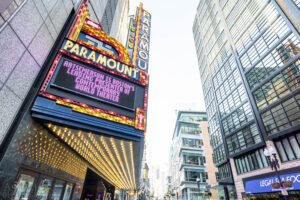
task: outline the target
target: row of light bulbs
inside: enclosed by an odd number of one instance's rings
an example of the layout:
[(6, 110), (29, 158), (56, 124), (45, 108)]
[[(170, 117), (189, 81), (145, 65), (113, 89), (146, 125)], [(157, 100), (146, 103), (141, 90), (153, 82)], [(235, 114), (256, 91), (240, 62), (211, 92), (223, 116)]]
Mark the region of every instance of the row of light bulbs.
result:
[[(82, 131), (73, 132), (75, 131), (70, 129), (61, 127), (47, 123), (48, 127), (59, 137), (72, 148), (77, 152), (103, 174), (105, 179), (110, 182), (114, 185), (119, 188), (126, 189), (136, 189), (135, 182), (134, 164), (133, 155), (133, 147), (132, 142), (126, 142), (127, 148), (125, 148), (125, 144), (123, 140), (119, 141), (123, 155), (126, 167), (125, 168), (119, 152), (117, 149), (116, 140), (113, 138), (107, 138), (103, 136), (99, 136), (99, 137), (92, 133), (85, 133)], [(129, 149), (129, 160), (128, 158), (126, 149)]]

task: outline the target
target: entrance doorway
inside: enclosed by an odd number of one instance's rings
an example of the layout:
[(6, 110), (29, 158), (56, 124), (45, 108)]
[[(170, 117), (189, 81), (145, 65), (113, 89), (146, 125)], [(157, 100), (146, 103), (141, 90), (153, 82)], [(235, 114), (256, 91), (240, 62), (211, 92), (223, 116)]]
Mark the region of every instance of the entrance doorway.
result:
[(70, 200), (72, 193), (74, 184), (67, 181), (43, 174), (38, 172), (25, 169), (21, 169), (18, 174), (13, 194), (11, 199), (16, 200)]
[(113, 200), (115, 187), (106, 181), (101, 177), (92, 171), (93, 170), (88, 169), (86, 175), (84, 186), (83, 188), (81, 200)]

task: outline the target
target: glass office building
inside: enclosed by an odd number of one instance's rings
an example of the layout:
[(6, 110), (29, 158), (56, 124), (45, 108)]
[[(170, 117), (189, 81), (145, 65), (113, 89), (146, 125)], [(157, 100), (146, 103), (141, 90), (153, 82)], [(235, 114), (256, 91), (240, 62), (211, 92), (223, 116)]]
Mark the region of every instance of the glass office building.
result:
[[(299, 68), (300, 49), (299, 44), (300, 39), (299, 32), (299, 1), (285, 0), (272, 1), (256, 0), (215, 0), (211, 1), (205, 0), (200, 0), (194, 22), (193, 31), (195, 44), (208, 118), (210, 139), (214, 152), (214, 162), (219, 170), (219, 183), (229, 186), (235, 184), (236, 198), (241, 199), (252, 195), (256, 196), (272, 194), (280, 198), (280, 190), (274, 191), (270, 188), (265, 190), (248, 191), (247, 187), (251, 181), (274, 176), (263, 153), (264, 147), (274, 146), (280, 158), (281, 174), (288, 176), (288, 172), (300, 173), (300, 169), (295, 168), (300, 162), (299, 136), (300, 124), (300, 111)], [(289, 189), (289, 195), (293, 196), (300, 189), (296, 185), (293, 189)]]

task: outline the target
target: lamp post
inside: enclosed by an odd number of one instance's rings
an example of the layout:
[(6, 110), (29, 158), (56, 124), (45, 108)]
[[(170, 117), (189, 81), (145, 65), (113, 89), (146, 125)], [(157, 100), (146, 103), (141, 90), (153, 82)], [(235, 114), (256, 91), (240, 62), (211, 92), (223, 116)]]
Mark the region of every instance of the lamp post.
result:
[(196, 180), (199, 192), (200, 192), (200, 179), (201, 178), (197, 177)]
[[(276, 175), (279, 181), (280, 187), (283, 188), (284, 188), (283, 182), (281, 181), (280, 176), (278, 172), (279, 167), (280, 169), (279, 161), (278, 161), (275, 149), (271, 146), (269, 148), (265, 148), (264, 153), (265, 157), (266, 157), (269, 164), (272, 170), (275, 170)], [(285, 196), (285, 199), (287, 199), (287, 196)], [(271, 157), (273, 154), (273, 158)]]
[(197, 185), (198, 189), (198, 193), (199, 192), (197, 197), (199, 200), (200, 192), (200, 177), (197, 177), (196, 180)]

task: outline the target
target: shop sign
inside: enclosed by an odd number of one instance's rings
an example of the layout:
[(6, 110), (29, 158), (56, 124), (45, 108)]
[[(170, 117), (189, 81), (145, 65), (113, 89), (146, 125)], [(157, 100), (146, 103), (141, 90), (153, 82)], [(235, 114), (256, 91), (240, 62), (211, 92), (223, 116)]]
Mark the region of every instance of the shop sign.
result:
[[(269, 177), (261, 179), (252, 180), (248, 181), (245, 182), (245, 192), (248, 193), (256, 193), (273, 192), (277, 192), (282, 190), (280, 188), (276, 189), (272, 187), (272, 183), (274, 183), (279, 182), (277, 176), (272, 176), (274, 177)], [(300, 172), (296, 172), (298, 173), (295, 173), (280, 175), (281, 180), (284, 181), (292, 181), (293, 183), (292, 187), (288, 187), (285, 189), (290, 190), (300, 190)]]
[(150, 39), (150, 35), (151, 19), (151, 15), (146, 11), (142, 9), (140, 18), (140, 27), (138, 45), (136, 59), (136, 67), (141, 70), (147, 72), (148, 72), (149, 53)]
[(130, 22), (126, 48), (129, 53), (129, 56), (131, 60), (131, 64), (135, 66), (138, 69), (145, 72), (148, 72), (149, 55), (150, 45), (150, 40), (151, 18), (151, 14), (142, 8), (142, 3), (141, 3), (137, 10), (136, 17), (137, 18), (131, 18)]
[(77, 43), (70, 40), (66, 39), (63, 44), (62, 49), (66, 51), (66, 52), (79, 57), (88, 61), (92, 61), (93, 63), (98, 64), (108, 69), (125, 75), (126, 76), (136, 80), (140, 80), (139, 74), (139, 70), (138, 70), (119, 61), (110, 57), (100, 53), (100, 52), (92, 50), (91, 49)]

